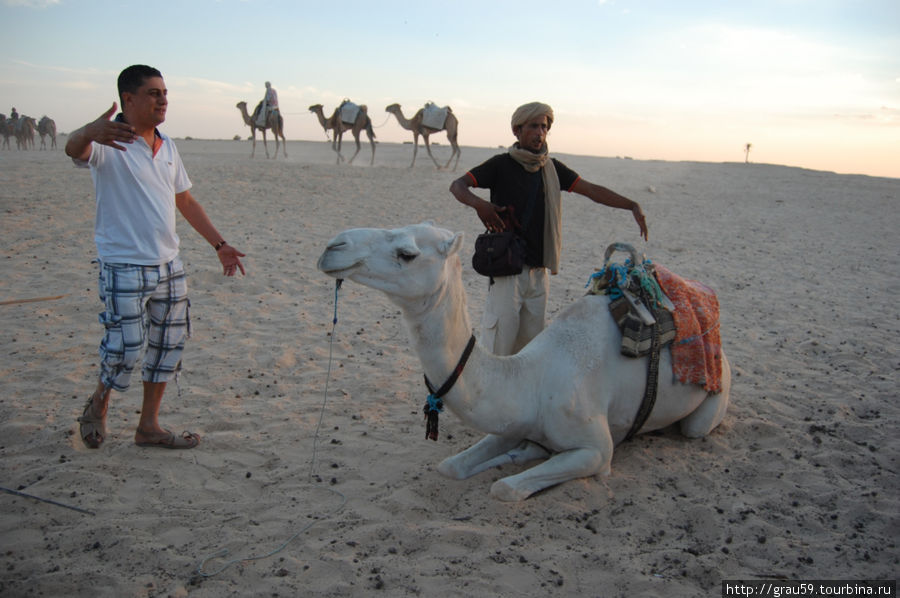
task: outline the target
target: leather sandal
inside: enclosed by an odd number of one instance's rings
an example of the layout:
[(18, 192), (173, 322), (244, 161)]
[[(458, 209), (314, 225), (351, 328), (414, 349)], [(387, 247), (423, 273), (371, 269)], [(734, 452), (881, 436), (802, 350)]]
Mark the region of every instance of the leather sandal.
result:
[(88, 448), (95, 449), (99, 448), (107, 436), (107, 432), (105, 422), (105, 417), (96, 417), (91, 413), (92, 403), (92, 397), (87, 401), (82, 415), (77, 418), (81, 439)]
[(199, 435), (188, 431), (183, 432), (180, 437), (167, 430), (169, 436), (161, 441), (151, 442), (136, 442), (135, 444), (140, 447), (175, 449), (191, 449), (197, 446), (200, 441)]

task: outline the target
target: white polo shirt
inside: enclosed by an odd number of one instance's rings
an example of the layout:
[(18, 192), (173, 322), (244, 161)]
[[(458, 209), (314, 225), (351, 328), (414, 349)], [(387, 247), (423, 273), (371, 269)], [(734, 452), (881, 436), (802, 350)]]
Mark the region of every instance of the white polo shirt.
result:
[(191, 183), (174, 142), (157, 131), (162, 143), (155, 157), (151, 148), (142, 137), (126, 146), (124, 151), (93, 142), (91, 155), (88, 161), (96, 193), (95, 240), (99, 257), (103, 262), (145, 265), (161, 265), (171, 261), (178, 256), (179, 238), (176, 233), (175, 195), (191, 188)]

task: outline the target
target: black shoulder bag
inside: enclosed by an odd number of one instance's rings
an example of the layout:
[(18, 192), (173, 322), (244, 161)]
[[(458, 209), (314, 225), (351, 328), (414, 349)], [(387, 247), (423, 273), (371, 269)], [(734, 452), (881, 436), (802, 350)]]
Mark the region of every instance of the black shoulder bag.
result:
[[(521, 237), (527, 228), (537, 193), (537, 185), (528, 201), (524, 217), (521, 224), (516, 220), (513, 207), (509, 206), (504, 215), (505, 230), (500, 232), (486, 232), (479, 235), (475, 242), (475, 251), (472, 258), (472, 265), (475, 271), (492, 279), (496, 277), (516, 275), (523, 271), (526, 248), (525, 240)], [(542, 183), (542, 178), (538, 178), (538, 184)]]

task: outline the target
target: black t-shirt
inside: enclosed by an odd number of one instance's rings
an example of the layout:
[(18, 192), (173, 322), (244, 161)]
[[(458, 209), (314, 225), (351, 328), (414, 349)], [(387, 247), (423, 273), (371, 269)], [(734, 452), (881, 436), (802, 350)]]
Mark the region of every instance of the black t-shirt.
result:
[[(507, 207), (512, 206), (517, 220), (525, 230), (519, 232), (526, 243), (525, 264), (538, 267), (543, 265), (543, 250), (545, 206), (542, 169), (532, 174), (527, 171), (507, 153), (494, 156), (468, 172), (475, 187), (490, 189), (490, 202), (496, 205)], [(555, 158), (551, 158), (559, 179), (561, 190), (570, 192), (580, 176)], [(531, 206), (530, 214), (528, 210), (529, 202)]]

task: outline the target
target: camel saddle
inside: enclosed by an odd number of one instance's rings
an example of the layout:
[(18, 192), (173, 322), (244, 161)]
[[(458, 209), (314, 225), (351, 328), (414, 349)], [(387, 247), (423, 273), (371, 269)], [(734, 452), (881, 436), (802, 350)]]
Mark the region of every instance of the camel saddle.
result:
[(262, 108), (263, 102), (264, 101), (260, 101), (255, 108), (252, 114), (251, 121), (256, 122), (259, 120), (260, 112)]
[[(607, 294), (611, 298), (609, 306), (612, 315), (622, 331), (622, 354), (637, 357), (644, 355), (645, 348), (649, 346), (652, 361), (654, 337), (658, 331), (660, 346), (671, 345), (673, 375), (682, 383), (699, 385), (709, 392), (720, 392), (722, 380), (722, 350), (719, 326), (719, 304), (715, 291), (700, 282), (679, 277), (662, 266), (650, 264), (649, 260), (639, 261), (633, 248), (626, 244), (616, 243), (607, 248), (605, 267), (592, 275), (588, 285), (590, 294)], [(632, 252), (632, 260), (622, 265), (610, 263), (610, 254), (618, 249)]]
[[(655, 333), (660, 347), (665, 346), (673, 341), (677, 332), (671, 311), (672, 305), (660, 287), (653, 264), (648, 260), (638, 261), (635, 250), (629, 245), (615, 242), (608, 248), (604, 267), (592, 276), (589, 282), (589, 294), (606, 294), (610, 296), (609, 309), (622, 334), (621, 354), (634, 358), (646, 356), (651, 353)], [(633, 257), (622, 265), (611, 263), (609, 258), (615, 250), (630, 251)]]
[(431, 102), (427, 102), (424, 108), (422, 124), (425, 127), (437, 130), (443, 130), (447, 116), (450, 110), (448, 106), (440, 107)]
[(356, 104), (348, 100), (344, 100), (339, 108), (341, 121), (346, 124), (354, 125), (359, 115), (360, 107)]

